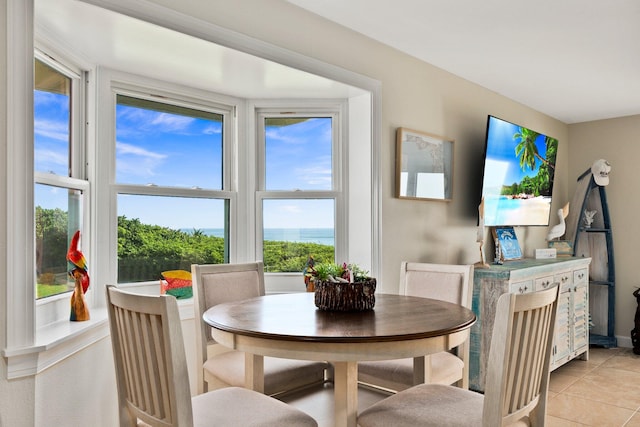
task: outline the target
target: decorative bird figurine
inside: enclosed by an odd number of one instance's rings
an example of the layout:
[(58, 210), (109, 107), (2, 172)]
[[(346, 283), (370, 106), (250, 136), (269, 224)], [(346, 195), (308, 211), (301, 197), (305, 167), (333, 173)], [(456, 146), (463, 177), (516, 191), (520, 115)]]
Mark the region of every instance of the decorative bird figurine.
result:
[(560, 222), (549, 230), (546, 240), (549, 241), (560, 237), (564, 235), (566, 230), (565, 219), (568, 215), (569, 211), (569, 202), (565, 206), (557, 211), (558, 216)]
[(77, 230), (73, 237), (67, 255), (67, 259), (70, 265), (69, 275), (74, 279), (75, 285), (71, 298), (71, 306), (70, 321), (84, 321), (90, 319), (89, 311), (84, 296), (90, 284), (86, 259), (82, 253), (78, 249), (78, 243), (81, 231)]
[(88, 272), (88, 268), (86, 260), (84, 256), (80, 250), (78, 250), (78, 244), (80, 237), (80, 231), (78, 229), (72, 238), (69, 249), (67, 253), (67, 259), (69, 263), (69, 275), (75, 278), (76, 269), (78, 274), (82, 276), (82, 287), (83, 293), (86, 293), (90, 283)]

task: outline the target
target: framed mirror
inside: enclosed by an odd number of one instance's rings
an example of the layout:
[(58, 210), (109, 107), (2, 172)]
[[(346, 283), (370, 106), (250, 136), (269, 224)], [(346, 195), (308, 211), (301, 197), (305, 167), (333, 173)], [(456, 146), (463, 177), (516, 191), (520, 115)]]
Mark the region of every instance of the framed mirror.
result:
[(396, 136), (396, 195), (400, 198), (450, 201), (452, 197), (453, 181), (453, 169), (454, 141), (440, 136), (404, 128), (398, 128)]

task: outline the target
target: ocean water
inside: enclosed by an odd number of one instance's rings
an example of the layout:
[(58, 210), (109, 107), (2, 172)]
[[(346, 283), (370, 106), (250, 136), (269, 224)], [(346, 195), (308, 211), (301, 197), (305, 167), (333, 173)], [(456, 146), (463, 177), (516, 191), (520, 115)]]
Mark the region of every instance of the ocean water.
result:
[(549, 219), (551, 201), (551, 197), (543, 197), (541, 196), (528, 199), (512, 199), (503, 196), (499, 197), (485, 197), (484, 216), (486, 226), (505, 225), (524, 225), (528, 226), (541, 225), (548, 225)]
[[(270, 228), (264, 230), (264, 241), (284, 241), (308, 243), (314, 243), (331, 246), (335, 246), (334, 231), (332, 228)], [(201, 229), (205, 235), (220, 237), (224, 237), (224, 230), (220, 228)], [(182, 231), (189, 233), (193, 231), (192, 229), (183, 229)]]

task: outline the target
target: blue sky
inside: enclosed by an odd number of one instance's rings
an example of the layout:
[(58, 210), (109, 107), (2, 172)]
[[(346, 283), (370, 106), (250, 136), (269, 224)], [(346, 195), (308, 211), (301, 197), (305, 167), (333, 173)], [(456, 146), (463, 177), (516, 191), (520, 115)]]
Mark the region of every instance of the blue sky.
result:
[(317, 118), (286, 126), (266, 126), (266, 162), (268, 166), (266, 172), (266, 184), (267, 190), (290, 190), (294, 189), (311, 190), (332, 190), (331, 141), (332, 137), (331, 118)]
[[(116, 141), (116, 182), (124, 184), (151, 185), (214, 189), (222, 189), (222, 123), (218, 121), (148, 110), (118, 104), (116, 111), (117, 118)], [(266, 154), (269, 166), (266, 172), (266, 180), (269, 189), (331, 190), (331, 119), (312, 119), (288, 126), (270, 127), (266, 130), (267, 143)], [(118, 199), (118, 214), (133, 218), (139, 218), (143, 223), (160, 225), (173, 228), (222, 228), (224, 223), (224, 202), (194, 199), (120, 195)], [(68, 100), (67, 96), (35, 91), (36, 117), (35, 124), (36, 170), (67, 176), (68, 128)], [(325, 228), (334, 226), (333, 201), (303, 200), (274, 201), (270, 200), (264, 215), (265, 228)], [(59, 207), (66, 210), (67, 206), (56, 206), (53, 198), (48, 196), (46, 191), (40, 191), (38, 203), (46, 208)]]
[(35, 118), (34, 123), (35, 153), (34, 166), (36, 171), (48, 173), (52, 172), (58, 175), (68, 176), (69, 125), (69, 96), (35, 90), (34, 97), (34, 104)]
[(189, 188), (196, 187), (211, 189), (222, 189), (222, 125), (220, 121), (208, 120), (126, 106), (118, 105), (116, 111), (116, 183), (185, 187)]
[[(523, 171), (519, 164), (519, 159), (516, 155), (515, 148), (519, 141), (514, 140), (513, 136), (519, 132), (520, 126), (492, 117), (491, 116), (488, 131), (487, 142), (487, 151), (484, 182), (486, 187), (492, 187), (496, 185), (509, 184), (516, 182), (520, 182), (524, 176), (536, 176), (540, 165), (540, 161), (536, 161), (536, 170), (527, 169)], [(536, 145), (540, 154), (544, 157), (546, 152), (545, 139), (545, 135), (540, 135), (536, 140)]]

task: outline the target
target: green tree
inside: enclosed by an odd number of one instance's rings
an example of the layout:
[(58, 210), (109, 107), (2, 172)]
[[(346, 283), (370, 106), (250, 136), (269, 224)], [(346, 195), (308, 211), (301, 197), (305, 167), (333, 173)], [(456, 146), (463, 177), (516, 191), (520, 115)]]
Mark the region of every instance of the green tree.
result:
[(520, 142), (515, 147), (516, 155), (520, 157), (520, 167), (524, 170), (527, 168), (534, 171), (536, 163), (536, 159), (540, 161), (543, 164), (550, 168), (554, 168), (553, 164), (539, 154), (536, 144), (535, 145), (536, 140), (540, 134), (524, 127), (520, 127), (518, 132), (514, 134), (513, 139)]
[(67, 212), (59, 208), (53, 209), (45, 209), (40, 206), (36, 206), (35, 213), (36, 249), (36, 270), (39, 274), (47, 272), (61, 273), (65, 271), (66, 265), (66, 254), (68, 247), (68, 223)]
[[(191, 264), (218, 264), (228, 262), (227, 249), (224, 238), (206, 235), (201, 229), (188, 232), (155, 225), (143, 224), (138, 218), (130, 219), (124, 216), (118, 216), (118, 282), (133, 282), (159, 280), (163, 271), (180, 269), (189, 271)], [(50, 280), (51, 272), (62, 273), (66, 272), (67, 230), (67, 213), (59, 209), (46, 209), (36, 207), (36, 235), (38, 247), (48, 249), (40, 252), (38, 259), (38, 271), (48, 273), (46, 279)], [(317, 262), (334, 262), (334, 247), (329, 245), (278, 241), (265, 241), (263, 259), (267, 272), (302, 272), (309, 255), (313, 255)]]

